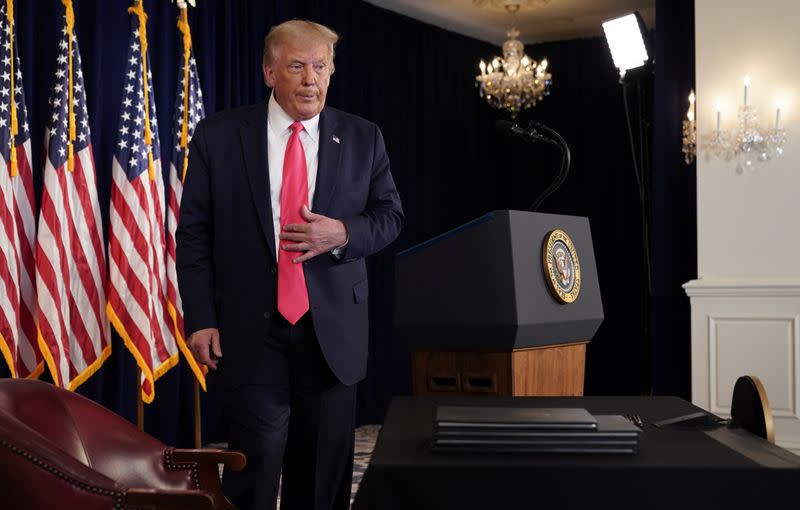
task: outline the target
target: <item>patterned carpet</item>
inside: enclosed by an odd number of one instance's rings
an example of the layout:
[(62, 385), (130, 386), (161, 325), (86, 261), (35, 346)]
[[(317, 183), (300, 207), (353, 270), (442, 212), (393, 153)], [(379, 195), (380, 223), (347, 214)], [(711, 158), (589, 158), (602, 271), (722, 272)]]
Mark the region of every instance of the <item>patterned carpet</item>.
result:
[[(364, 473), (369, 463), (381, 425), (365, 425), (356, 429), (355, 434), (355, 441), (354, 464), (351, 497), (351, 505), (353, 501)], [(226, 448), (226, 443), (208, 444), (207, 447), (218, 448)], [(278, 498), (278, 508), (280, 508), (280, 498)], [(220, 476), (222, 473), (222, 467), (220, 464)]]
[(358, 489), (359, 484), (369, 463), (381, 425), (366, 425), (356, 429), (356, 433), (354, 463), (353, 479), (351, 495), (351, 505)]

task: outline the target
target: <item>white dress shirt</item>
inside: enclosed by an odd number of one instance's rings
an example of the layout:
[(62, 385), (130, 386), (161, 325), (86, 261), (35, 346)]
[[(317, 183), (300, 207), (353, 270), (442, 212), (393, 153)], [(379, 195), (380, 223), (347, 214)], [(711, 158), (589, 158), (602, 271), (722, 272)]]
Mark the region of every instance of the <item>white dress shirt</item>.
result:
[[(279, 237), (281, 232), (280, 213), (280, 196), (282, 185), (283, 166), (286, 147), (291, 134), (290, 126), (294, 123), (294, 119), (289, 116), (271, 95), (269, 100), (267, 126), (268, 159), (270, 190), (270, 200), (275, 238), (276, 254), (277, 258), (281, 241)], [(301, 122), (304, 128), (299, 135), (305, 155), (308, 178), (308, 201), (309, 209), (313, 210), (313, 201), (318, 171), (319, 125), (319, 113), (312, 118)]]

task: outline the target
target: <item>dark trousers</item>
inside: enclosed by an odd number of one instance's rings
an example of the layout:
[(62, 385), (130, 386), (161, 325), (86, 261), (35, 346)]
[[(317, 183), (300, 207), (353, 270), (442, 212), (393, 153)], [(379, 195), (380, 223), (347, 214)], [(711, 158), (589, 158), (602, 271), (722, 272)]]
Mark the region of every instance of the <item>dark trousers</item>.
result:
[(349, 508), (353, 466), (355, 399), (355, 386), (342, 385), (331, 372), (320, 350), (310, 315), (306, 314), (295, 326), (290, 325), (276, 311), (270, 336), (263, 342), (254, 343), (253, 356), (260, 357), (254, 365), (265, 371), (258, 376), (259, 383), (227, 388), (225, 392), (226, 415), (229, 421), (229, 449), (243, 451), (247, 456), (246, 468), (239, 472), (225, 470), (223, 474), (223, 492), (239, 510), (274, 510), (280, 484), (281, 510), (345, 510)]

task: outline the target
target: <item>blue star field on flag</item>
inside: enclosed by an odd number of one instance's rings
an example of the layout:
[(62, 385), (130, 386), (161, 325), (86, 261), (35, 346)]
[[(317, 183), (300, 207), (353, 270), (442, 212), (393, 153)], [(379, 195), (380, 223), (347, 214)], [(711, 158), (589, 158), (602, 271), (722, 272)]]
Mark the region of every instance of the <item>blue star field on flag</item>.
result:
[[(144, 90), (142, 86), (142, 52), (138, 29), (134, 29), (131, 35), (129, 44), (128, 63), (125, 75), (124, 95), (121, 108), (117, 142), (114, 151), (114, 155), (126, 173), (130, 181), (148, 169), (148, 149), (145, 142), (144, 124), (145, 120), (145, 111)], [(152, 83), (152, 72), (148, 69), (147, 74), (150, 124), (152, 135), (152, 150), (154, 159), (158, 159), (160, 155), (159, 148), (157, 118)]]
[[(62, 35), (58, 47), (57, 66), (54, 83), (49, 100), (50, 109), (52, 113), (48, 123), (49, 144), (48, 155), (54, 168), (58, 168), (66, 163), (68, 155), (67, 147), (69, 139), (69, 35), (65, 26), (62, 30)], [(72, 40), (73, 69), (75, 69), (73, 80), (73, 109), (75, 117), (76, 138), (72, 147), (75, 154), (89, 146), (91, 142), (86, 100), (79, 48), (77, 38), (73, 32)]]
[[(9, 39), (11, 29), (8, 23), (6, 8), (4, 4), (0, 9), (0, 31), (3, 35), (3, 41), (0, 45), (0, 144), (5, 159), (9, 161), (11, 128), (11, 107), (10, 103), (11, 97), (11, 45)], [(18, 122), (18, 132), (14, 144), (19, 145), (30, 137), (24, 98), (21, 68), (19, 56), (15, 52), (14, 59), (14, 91)]]
[[(198, 77), (196, 62), (193, 53), (189, 59), (189, 78), (188, 119), (188, 132), (187, 140), (191, 140), (196, 125), (205, 115), (201, 89)], [(179, 80), (177, 89), (173, 121), (173, 133), (172, 162), (182, 173), (184, 157), (184, 151), (181, 146), (181, 140), (183, 124), (185, 94), (182, 80)], [(185, 70), (185, 64), (182, 64), (178, 75), (183, 77)]]

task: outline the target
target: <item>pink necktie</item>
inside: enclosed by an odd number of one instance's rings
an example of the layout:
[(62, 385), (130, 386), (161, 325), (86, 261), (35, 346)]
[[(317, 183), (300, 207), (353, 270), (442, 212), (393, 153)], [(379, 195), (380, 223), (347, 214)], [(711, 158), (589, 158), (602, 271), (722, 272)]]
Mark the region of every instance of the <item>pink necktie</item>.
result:
[[(290, 127), (292, 133), (287, 144), (284, 158), (282, 184), (280, 195), (280, 221), (281, 231), (286, 224), (306, 223), (301, 214), (301, 207), (308, 204), (307, 168), (303, 147), (299, 136), (304, 126), (297, 120)], [(301, 255), (301, 252), (278, 249), (278, 310), (286, 319), (289, 323), (294, 324), (309, 310), (309, 304), (307, 289), (302, 264), (294, 264), (291, 260)]]

